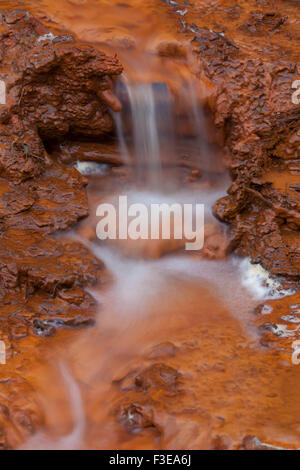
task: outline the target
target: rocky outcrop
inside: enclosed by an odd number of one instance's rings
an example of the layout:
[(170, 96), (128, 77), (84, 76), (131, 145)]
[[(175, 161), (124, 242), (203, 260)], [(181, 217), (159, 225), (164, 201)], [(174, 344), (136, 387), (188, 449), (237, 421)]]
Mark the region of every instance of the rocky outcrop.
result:
[[(300, 225), (300, 194), (288, 183), (291, 176), (299, 173), (299, 159), (300, 105), (292, 102), (292, 84), (300, 75), (300, 55), (297, 30), (300, 20), (299, 6), (292, 2), (281, 0), (275, 3), (267, 1), (251, 2), (236, 1), (233, 7), (219, 5), (207, 9), (200, 1), (193, 5), (183, 2), (186, 8), (184, 16), (179, 16), (180, 27), (192, 40), (193, 56), (196, 60), (195, 70), (199, 78), (207, 80), (217, 86), (217, 90), (207, 104), (214, 117), (214, 123), (222, 138), (220, 143), (226, 147), (230, 156), (230, 172), (233, 181), (226, 196), (216, 203), (215, 212), (219, 219), (231, 225), (234, 236), (232, 246), (239, 254), (251, 256), (253, 262), (260, 263), (275, 275), (281, 275), (295, 280), (300, 278), (299, 233)], [(287, 188), (276, 187), (275, 178), (278, 173), (286, 175)], [(171, 8), (176, 12), (176, 5)]]
[[(54, 238), (51, 234), (69, 228), (81, 218), (88, 214), (88, 205), (85, 187), (88, 181), (75, 168), (66, 166), (49, 156), (46, 149), (49, 141), (59, 142), (63, 136), (101, 136), (113, 131), (113, 122), (108, 108), (119, 109), (119, 103), (112, 91), (114, 77), (123, 71), (117, 57), (110, 57), (92, 47), (81, 45), (71, 36), (55, 35), (26, 11), (0, 11), (0, 80), (4, 83), (5, 103), (0, 105), (0, 319), (0, 339), (5, 343), (7, 360), (11, 365), (1, 369), (0, 388), (2, 399), (0, 411), (0, 448), (16, 447), (42, 425), (40, 408), (35, 399), (34, 392), (24, 376), (23, 354), (27, 343), (33, 348), (45, 338), (53, 336), (60, 327), (82, 327), (94, 324), (96, 301), (82, 288), (88, 284), (98, 283), (104, 274), (103, 266), (86, 248), (76, 241), (60, 237)], [(17, 367), (18, 371), (13, 372), (15, 356), (20, 358)], [(36, 360), (31, 352), (29, 361)]]
[(52, 238), (49, 234), (69, 228), (79, 219), (89, 214), (85, 187), (88, 181), (74, 168), (68, 168), (54, 160), (48, 155), (45, 146), (47, 141), (56, 141), (65, 136), (99, 136), (113, 131), (113, 122), (108, 108), (118, 109), (119, 104), (112, 91), (114, 77), (122, 72), (121, 64), (116, 57), (110, 57), (92, 47), (78, 44), (70, 35), (55, 35), (26, 11), (0, 11), (0, 79), (5, 83), (6, 103), (0, 105), (0, 278), (2, 307), (0, 327), (1, 339), (6, 341), (9, 355), (13, 355), (19, 350), (16, 341), (31, 334), (42, 336), (52, 335), (59, 326), (80, 326), (92, 323), (94, 301), (81, 289), (86, 283), (96, 283), (104, 266), (77, 242)]
[[(68, 134), (95, 135), (99, 136), (112, 131), (113, 122), (108, 110), (108, 106), (116, 110), (119, 105), (112, 92), (112, 82), (115, 76), (121, 73), (122, 66), (116, 57), (110, 57), (89, 46), (77, 44), (71, 36), (56, 36), (29, 14), (23, 11), (9, 12), (3, 11), (1, 15), (1, 43), (0, 50), (1, 62), (0, 79), (5, 80), (7, 93), (7, 105), (1, 109), (1, 122), (10, 126), (15, 136), (22, 136), (25, 130), (35, 130), (43, 138), (53, 139)], [(28, 143), (29, 149), (39, 156), (39, 152)]]

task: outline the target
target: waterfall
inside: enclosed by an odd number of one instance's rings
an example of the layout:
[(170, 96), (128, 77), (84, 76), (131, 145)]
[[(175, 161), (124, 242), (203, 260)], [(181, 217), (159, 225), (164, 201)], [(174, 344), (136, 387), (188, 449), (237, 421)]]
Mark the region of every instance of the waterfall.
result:
[[(173, 96), (165, 82), (131, 82), (127, 80), (118, 83), (116, 92), (123, 106), (122, 113), (114, 113), (115, 125), (121, 154), (125, 164), (133, 164), (135, 171), (135, 179), (137, 186), (156, 191), (165, 187), (165, 174), (163, 182), (162, 173), (162, 167), (166, 165), (177, 165), (181, 154), (187, 155), (191, 164), (216, 183), (216, 174), (224, 174), (224, 167), (213, 147), (208, 141), (209, 133), (203, 107), (199, 101), (197, 86), (197, 81), (193, 76), (182, 81), (179, 94)], [(181, 135), (178, 129), (185, 129)]]
[[(174, 152), (174, 139), (173, 120), (172, 97), (165, 83), (127, 83), (123, 82), (117, 87), (117, 92), (123, 104), (123, 110), (121, 115), (115, 114), (116, 129), (120, 147), (125, 163), (130, 159), (130, 153), (136, 169), (136, 178), (137, 184), (145, 185), (152, 189), (159, 189), (162, 185), (161, 171), (162, 165), (162, 160), (173, 158)], [(130, 129), (124, 127), (126, 121)]]
[(122, 158), (125, 164), (129, 164), (130, 162), (130, 156), (127, 144), (125, 139), (124, 134), (122, 119), (121, 114), (117, 112), (112, 112), (113, 115), (115, 123), (117, 136), (119, 144), (120, 152), (122, 156)]
[(138, 181), (144, 182), (148, 182), (152, 185), (156, 186), (160, 179), (161, 166), (160, 153), (159, 134), (156, 117), (156, 107), (152, 85), (140, 83), (128, 88), (132, 114), (134, 145), (134, 149), (136, 161)]
[(212, 151), (212, 149), (207, 140), (208, 130), (203, 108), (200, 104), (197, 94), (196, 85), (196, 80), (191, 77), (187, 81), (182, 84), (180, 97), (181, 105), (185, 111), (187, 121), (190, 134), (192, 138), (192, 146), (196, 151), (197, 153), (195, 161), (201, 170), (208, 173), (216, 171), (220, 167), (220, 163)]

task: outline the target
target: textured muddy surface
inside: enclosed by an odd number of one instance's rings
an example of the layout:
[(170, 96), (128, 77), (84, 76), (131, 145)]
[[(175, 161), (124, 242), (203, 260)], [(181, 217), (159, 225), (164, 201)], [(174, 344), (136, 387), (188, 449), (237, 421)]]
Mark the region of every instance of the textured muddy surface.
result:
[[(4, 449), (26, 445), (30, 447), (127, 448), (170, 448), (249, 449), (269, 447), (300, 448), (299, 367), (291, 364), (292, 342), (299, 338), (300, 300), (298, 291), (300, 276), (300, 194), (299, 190), (300, 158), (300, 105), (292, 104), (292, 82), (300, 76), (300, 4), (287, 0), (235, 1), (133, 1), (121, 3), (94, 1), (43, 2), (1, 2), (0, 21), (0, 79), (6, 81), (7, 103), (0, 106), (0, 337), (7, 345), (7, 365), (0, 365), (0, 446)], [(207, 140), (221, 155), (222, 164), (209, 167), (215, 178), (227, 166), (232, 180), (227, 195), (217, 201), (214, 210), (218, 219), (229, 225), (225, 235), (216, 222), (207, 227), (207, 237), (203, 251), (192, 256), (193, 262), (221, 262), (232, 253), (251, 257), (293, 290), (291, 296), (254, 305), (240, 300), (237, 309), (223, 299), (237, 285), (234, 279), (216, 294), (212, 282), (180, 281), (171, 277), (148, 306), (147, 297), (140, 308), (152, 311), (143, 318), (120, 320), (114, 298), (102, 307), (102, 298), (114, 282), (111, 272), (74, 234), (90, 241), (95, 239), (95, 204), (134, 180), (132, 165), (125, 168), (116, 145), (114, 122), (110, 111), (120, 112), (120, 102), (114, 88), (123, 68), (128, 78), (167, 82), (177, 104), (176, 131), (188, 139), (193, 132), (188, 125), (180, 90), (181, 79), (192, 74), (198, 79), (197, 96), (204, 107), (208, 130)], [(173, 170), (182, 188), (206, 188), (206, 168), (198, 164), (186, 146), (181, 152)], [(86, 423), (77, 442), (62, 440), (83, 417), (72, 408), (82, 406), (67, 395), (68, 379), (56, 367), (62, 362), (69, 364), (73, 379), (80, 386)], [(104, 165), (102, 176), (88, 178), (79, 173), (72, 163), (86, 161)], [(150, 250), (150, 257), (155, 259), (171, 249), (161, 245)], [(142, 67), (149, 60), (152, 67)], [(118, 289), (111, 291), (118, 298)]]

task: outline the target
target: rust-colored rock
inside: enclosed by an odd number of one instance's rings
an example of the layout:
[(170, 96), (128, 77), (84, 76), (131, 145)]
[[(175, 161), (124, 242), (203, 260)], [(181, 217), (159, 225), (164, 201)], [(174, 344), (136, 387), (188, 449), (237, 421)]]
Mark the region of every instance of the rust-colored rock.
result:
[[(19, 12), (12, 23), (10, 19), (11, 13), (3, 11), (1, 15), (1, 78), (6, 83), (7, 95), (7, 105), (0, 109), (1, 122), (12, 128), (15, 135), (24, 140), (24, 130), (35, 130), (41, 138), (54, 139), (67, 134), (100, 135), (113, 131), (113, 122), (106, 105), (115, 109), (119, 106), (111, 91), (113, 78), (122, 73), (122, 66), (116, 57), (110, 57), (86, 45), (77, 45), (71, 36), (55, 35), (40, 23), (27, 12)], [(30, 155), (38, 154), (27, 140)]]
[[(103, 266), (80, 243), (52, 236), (56, 231), (69, 228), (89, 211), (85, 192), (86, 180), (73, 168), (66, 168), (62, 163), (72, 163), (80, 156), (83, 161), (92, 147), (89, 159), (101, 162), (105, 156), (101, 144), (85, 142), (85, 138), (98, 138), (113, 130), (108, 107), (117, 110), (121, 108), (113, 93), (114, 77), (122, 71), (118, 61), (76, 41), (68, 35), (52, 36), (47, 28), (24, 11), (3, 12), (1, 22), (0, 79), (8, 77), (8, 104), (1, 107), (0, 178), (0, 281), (0, 338), (5, 341), (10, 362), (7, 374), (1, 372), (0, 447), (16, 448), (47, 423), (30, 383), (39, 379), (38, 358), (49, 360), (49, 350), (53, 349), (56, 363), (69, 344), (62, 326), (85, 326), (94, 323), (95, 301), (83, 289), (84, 285), (97, 282), (102, 276)], [(299, 447), (298, 401), (299, 373), (290, 363), (291, 343), (297, 332), (299, 297), (290, 310), (286, 299), (274, 301), (272, 314), (263, 306), (257, 310), (254, 321), (260, 329), (257, 344), (247, 335), (246, 308), (234, 316), (213, 293), (208, 299), (205, 288), (196, 284), (187, 289), (178, 283), (168, 299), (168, 309), (164, 312), (165, 298), (158, 298), (155, 307), (159, 322), (150, 317), (144, 320), (143, 327), (152, 338), (141, 338), (134, 321), (130, 326), (130, 334), (137, 345), (148, 346), (145, 358), (137, 356), (137, 364), (131, 364), (131, 354), (117, 354), (121, 335), (114, 338), (114, 328), (101, 338), (101, 355), (94, 357), (100, 338), (87, 335), (84, 352), (96, 368), (87, 370), (82, 349), (71, 348), (71, 355), (81, 359), (73, 371), (85, 397), (88, 443), (99, 445), (99, 435), (105, 434), (103, 441), (108, 448), (106, 419), (116, 448), (148, 448), (274, 449), (268, 442), (293, 448)], [(161, 42), (158, 51), (163, 60), (183, 61), (190, 58), (186, 40), (192, 40), (192, 70), (215, 91), (205, 100), (206, 112), (213, 115), (219, 138), (226, 147), (233, 182), (226, 196), (217, 202), (215, 209), (217, 216), (232, 226), (233, 237), (229, 243), (219, 230), (211, 230), (201, 257), (220, 259), (233, 249), (261, 263), (274, 274), (282, 275), (295, 281), (299, 280), (299, 194), (292, 173), (299, 174), (299, 107), (291, 102), (291, 82), (298, 77), (299, 49), (296, 45), (299, 14), (284, 0), (276, 2), (248, 0), (216, 4), (203, 0), (178, 5), (167, 0), (156, 6), (162, 19), (163, 7), (170, 17), (178, 19), (184, 44), (171, 40)], [(103, 376), (109, 380), (108, 417), (102, 387)], [(111, 174), (122, 176), (117, 182), (128, 181), (127, 169), (114, 168)], [(186, 179), (193, 185), (201, 178), (201, 172), (193, 170)], [(116, 347), (116, 356), (106, 363), (106, 353), (112, 345)], [(58, 404), (57, 397), (50, 386), (45, 396)], [(45, 151), (58, 147), (55, 161)], [(99, 358), (104, 357), (104, 375), (98, 367)], [(92, 374), (96, 387), (86, 387)], [(57, 412), (64, 414), (66, 408), (60, 404)]]
[(71, 240), (56, 240), (47, 234), (66, 229), (88, 214), (88, 208), (85, 187), (88, 181), (73, 168), (67, 168), (50, 158), (44, 147), (45, 139), (58, 139), (66, 133), (100, 134), (112, 131), (112, 122), (105, 103), (99, 99), (97, 92), (113, 86), (110, 78), (121, 72), (121, 66), (117, 59), (109, 57), (91, 47), (77, 45), (71, 36), (55, 36), (29, 13), (22, 11), (2, 11), (0, 17), (1, 36), (0, 47), (1, 54), (0, 77), (6, 84), (6, 105), (0, 105), (0, 192), (1, 196), (0, 215), (0, 279), (2, 304), (0, 329), (2, 341), (6, 341), (8, 357), (18, 352), (18, 342), (29, 335), (50, 336), (61, 326), (82, 326), (94, 323), (94, 301), (81, 289), (84, 284), (97, 282), (103, 265), (93, 258), (83, 246)]
[[(287, 2), (278, 1), (272, 10), (268, 10), (269, 2), (250, 2), (246, 3), (240, 0), (232, 10), (221, 6), (215, 11), (205, 10), (199, 1), (185, 17), (185, 31), (193, 35), (192, 41), (194, 54), (198, 57), (198, 73), (217, 85), (218, 90), (215, 102), (209, 101), (217, 128), (223, 129), (224, 145), (229, 149), (231, 156), (230, 170), (233, 181), (227, 196), (216, 203), (215, 212), (220, 219), (231, 224), (235, 237), (234, 245), (238, 253), (251, 256), (253, 261), (261, 263), (273, 274), (287, 276), (294, 280), (300, 278), (299, 248), (297, 243), (287, 243), (286, 231), (294, 233), (294, 240), (300, 227), (300, 195), (275, 188), (271, 181), (263, 175), (278, 168), (287, 175), (292, 175), (287, 161), (296, 161), (299, 157), (299, 138), (300, 106), (292, 102), (292, 84), (300, 75), (299, 63), (300, 53), (297, 43), (295, 25), (299, 23), (299, 10)], [(218, 22), (224, 29), (221, 33), (214, 26)], [(226, 23), (230, 16), (233, 20), (234, 28)]]

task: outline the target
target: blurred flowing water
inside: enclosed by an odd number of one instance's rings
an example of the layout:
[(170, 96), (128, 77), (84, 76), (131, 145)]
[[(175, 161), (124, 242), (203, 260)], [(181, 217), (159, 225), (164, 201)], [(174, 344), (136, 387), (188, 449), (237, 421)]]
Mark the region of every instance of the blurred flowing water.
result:
[[(232, 413), (235, 405), (230, 405), (227, 411), (215, 402), (224, 392), (222, 381), (214, 371), (214, 364), (229, 361), (234, 371), (240, 370), (239, 355), (244, 362), (250, 354), (257, 367), (263, 369), (263, 360), (257, 351), (259, 339), (257, 332), (251, 325), (251, 313), (259, 303), (274, 295), (274, 287), (264, 271), (254, 272), (251, 263), (232, 257), (220, 260), (211, 260), (183, 253), (172, 253), (168, 241), (157, 240), (129, 241), (102, 243), (86, 235), (86, 228), (95, 227), (96, 205), (103, 200), (113, 203), (120, 193), (127, 194), (129, 203), (142, 203), (149, 207), (154, 203), (205, 203), (205, 228), (212, 231), (216, 226), (226, 237), (226, 230), (212, 215), (213, 202), (223, 195), (227, 179), (225, 171), (219, 175), (215, 173), (213, 152), (204, 141), (206, 133), (202, 111), (197, 109), (193, 87), (189, 84), (186, 88), (183, 99), (188, 121), (192, 127), (194, 151), (199, 157), (207, 183), (201, 186), (183, 188), (166, 170), (166, 166), (176, 166), (176, 152), (180, 138), (174, 133), (175, 109), (173, 99), (166, 85), (135, 83), (130, 85), (121, 84), (118, 93), (124, 104), (123, 114), (115, 116), (120, 151), (124, 162), (133, 171), (133, 182), (123, 187), (112, 180), (109, 191), (102, 189), (103, 179), (96, 178), (88, 190), (90, 198), (90, 217), (84, 221), (78, 231), (68, 235), (87, 246), (99, 260), (103, 261), (111, 279), (108, 287), (98, 286), (88, 290), (98, 305), (97, 324), (74, 341), (60, 358), (64, 365), (56, 379), (57, 393), (69, 400), (69, 410), (59, 404), (51, 393), (49, 369), (41, 375), (41, 400), (44, 404), (47, 426), (42, 432), (34, 436), (23, 446), (27, 449), (73, 449), (180, 448), (185, 449), (208, 448), (211, 437), (211, 428), (216, 424), (210, 414)], [(138, 426), (128, 430), (136, 418), (127, 409), (126, 404), (135, 389), (134, 377), (153, 364), (169, 364), (182, 372), (185, 406), (189, 411), (183, 410), (181, 392), (168, 401), (168, 411), (164, 405), (164, 398), (157, 398), (153, 411), (155, 426), (144, 429)], [(255, 377), (249, 377), (246, 372), (249, 388), (236, 390), (236, 400), (247, 398), (263, 401), (264, 389), (257, 391)], [(208, 370), (204, 388), (198, 369), (203, 360), (212, 364)], [(69, 424), (70, 432), (62, 436), (55, 419), (58, 412), (60, 419)], [(181, 351), (170, 356), (153, 352), (161, 348)], [(197, 410), (199, 399), (207, 411), (203, 417)], [(158, 439), (155, 429), (156, 424), (161, 431)], [(211, 393), (214, 386), (217, 392)]]
[(131, 145), (133, 149), (132, 162), (135, 168), (135, 181), (137, 185), (146, 185), (154, 190), (162, 188), (162, 155), (168, 155), (169, 159), (174, 159), (174, 131), (172, 107), (173, 103), (172, 96), (165, 83), (129, 83), (125, 81), (120, 83), (117, 88), (117, 92), (123, 100), (123, 106), (125, 109), (121, 115), (114, 113), (120, 149), (123, 153), (124, 162), (128, 162), (129, 146)]
[[(25, 444), (25, 448), (67, 448), (130, 449), (137, 448), (198, 449), (210, 446), (212, 433), (233, 435), (236, 441), (254, 429), (263, 433), (267, 422), (271, 432), (279, 441), (285, 439), (288, 424), (295, 421), (295, 409), (292, 403), (281, 405), (280, 392), (286, 386), (285, 375), (278, 374), (274, 358), (260, 349), (257, 331), (250, 324), (255, 307), (274, 295), (276, 288), (263, 270), (255, 270), (249, 261), (232, 257), (210, 260), (198, 254), (172, 253), (167, 244), (161, 247), (161, 240), (156, 241), (155, 256), (148, 256), (151, 239), (140, 248), (137, 240), (133, 245), (101, 243), (95, 239), (95, 209), (102, 200), (111, 201), (121, 193), (148, 206), (153, 202), (205, 203), (206, 232), (226, 235), (227, 229), (214, 218), (212, 208), (215, 201), (225, 193), (230, 181), (226, 169), (209, 138), (205, 113), (198, 95), (195, 77), (182, 62), (161, 61), (152, 46), (162, 39), (177, 39), (178, 33), (162, 4), (158, 6), (152, 2), (100, 2), (93, 0), (76, 4), (79, 13), (74, 18), (61, 0), (54, 6), (43, 0), (40, 7), (77, 34), (79, 38), (118, 52), (127, 69), (115, 90), (123, 105), (122, 113), (114, 115), (119, 148), (125, 168), (133, 172), (132, 182), (123, 184), (111, 178), (105, 188), (103, 177), (88, 186), (90, 215), (71, 236), (85, 244), (107, 267), (109, 283), (95, 287), (89, 291), (97, 302), (96, 326), (74, 336), (74, 341), (65, 349), (63, 331), (57, 335), (62, 367), (49, 355), (34, 381), (44, 415), (44, 429)], [(156, 390), (153, 396), (149, 390), (138, 394), (135, 377), (157, 362), (180, 371), (181, 390)], [(193, 186), (185, 185), (180, 177), (185, 166), (198, 171), (199, 181)], [(139, 406), (139, 425), (133, 426), (132, 406)], [(117, 49), (113, 26), (120, 44), (126, 39), (130, 47)], [(276, 394), (271, 407), (270, 402), (268, 380)], [(126, 34), (131, 35), (133, 29), (136, 35), (133, 47)], [(289, 436), (292, 442), (297, 433), (295, 426)]]

